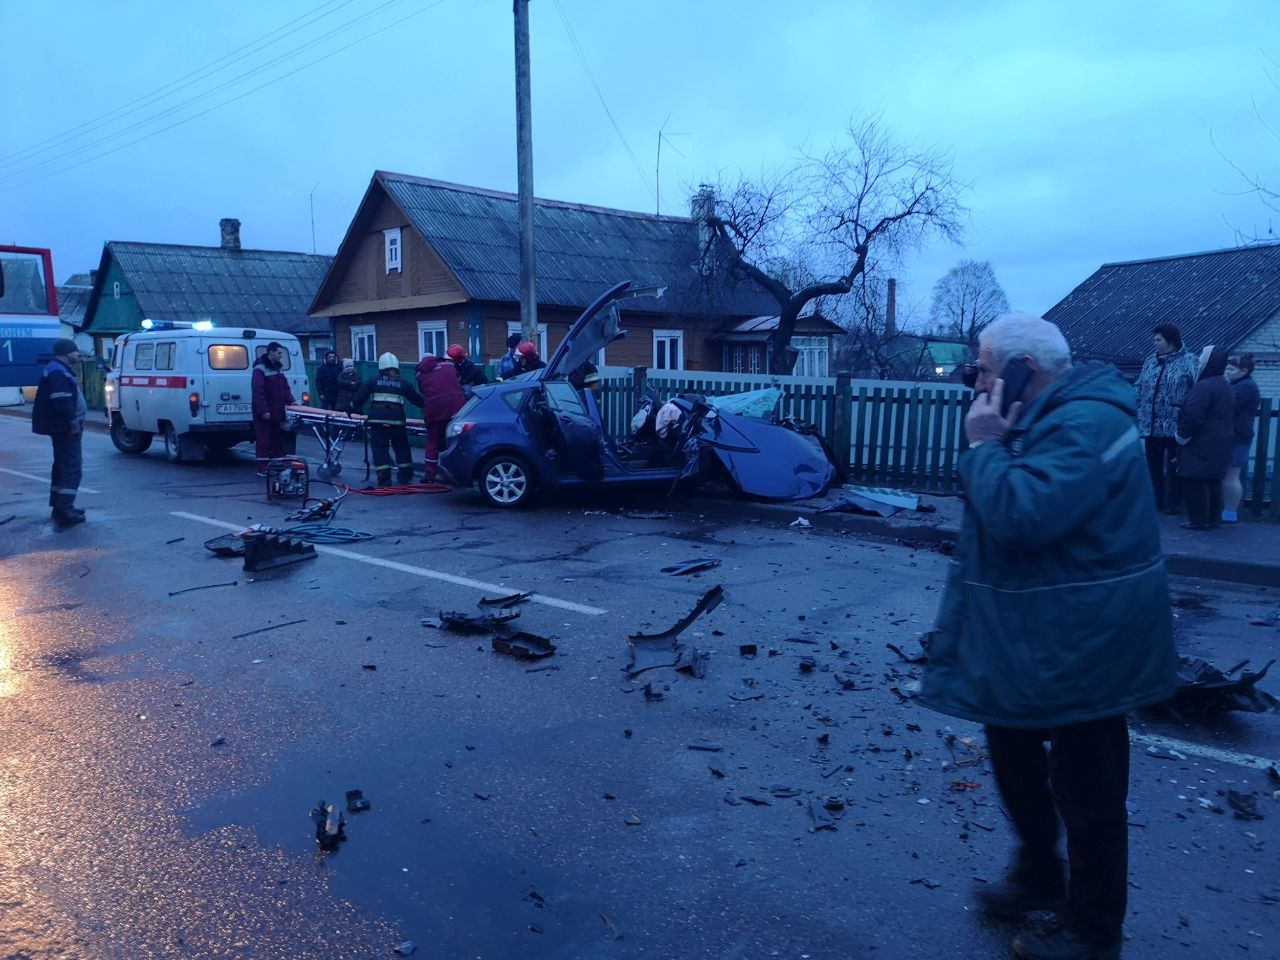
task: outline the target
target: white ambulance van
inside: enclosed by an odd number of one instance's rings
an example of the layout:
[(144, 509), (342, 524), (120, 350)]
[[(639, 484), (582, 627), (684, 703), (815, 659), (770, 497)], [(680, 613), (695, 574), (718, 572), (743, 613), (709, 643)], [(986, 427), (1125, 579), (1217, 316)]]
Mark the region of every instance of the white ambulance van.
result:
[[(138, 455), (148, 450), (157, 435), (161, 438), (167, 458), (173, 463), (203, 459), (208, 451), (224, 451), (241, 442), (254, 440), (252, 412), (252, 366), (274, 340), (284, 348), (282, 367), (296, 401), (309, 403), (307, 374), (299, 341), (293, 335), (273, 330), (216, 328), (204, 323), (188, 326), (149, 321), (149, 328), (116, 338), (112, 367), (105, 382), (105, 404), (113, 443), (123, 454)], [(285, 433), (287, 452), (292, 452), (295, 434)]]

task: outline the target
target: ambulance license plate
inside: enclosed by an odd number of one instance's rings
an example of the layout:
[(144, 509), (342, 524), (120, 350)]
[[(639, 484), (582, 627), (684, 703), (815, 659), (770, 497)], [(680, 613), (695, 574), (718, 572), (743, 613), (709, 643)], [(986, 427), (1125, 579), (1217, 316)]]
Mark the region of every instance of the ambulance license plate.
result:
[(239, 403), (220, 403), (216, 404), (216, 412), (219, 414), (250, 414), (251, 406), (249, 403), (241, 402)]

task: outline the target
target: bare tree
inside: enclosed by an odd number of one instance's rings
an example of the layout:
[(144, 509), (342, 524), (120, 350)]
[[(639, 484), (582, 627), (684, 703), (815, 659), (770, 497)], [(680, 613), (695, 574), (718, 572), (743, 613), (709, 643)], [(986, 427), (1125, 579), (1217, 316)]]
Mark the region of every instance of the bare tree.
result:
[(772, 339), (771, 372), (785, 375), (793, 369), (796, 353), (789, 345), (799, 316), (806, 306), (821, 297), (841, 297), (853, 290), (861, 277), (934, 235), (957, 241), (960, 235), (958, 185), (952, 177), (949, 158), (934, 150), (914, 151), (895, 142), (878, 117), (850, 120), (846, 136), (820, 157), (803, 152), (792, 166), (719, 187), (714, 194), (704, 258), (714, 258), (716, 240), (734, 269), (755, 281), (777, 301), (780, 320)]
[(1008, 299), (996, 277), (990, 261), (962, 260), (934, 285), (930, 310), (930, 321), (937, 335), (964, 342), (975, 347), (982, 329), (995, 319), (1009, 311)]
[(836, 368), (859, 378), (915, 380), (919, 378), (922, 367), (933, 367), (928, 361), (928, 344), (924, 338), (902, 332), (912, 324), (911, 310), (899, 303), (897, 324), (889, 330), (886, 317), (886, 285), (881, 277), (864, 274), (847, 297), (843, 298), (830, 317), (846, 329), (845, 335), (837, 340), (835, 347)]
[[(1244, 195), (1254, 194), (1269, 212), (1280, 215), (1280, 187), (1262, 175), (1244, 168), (1229, 157), (1218, 147), (1211, 134), (1210, 138), (1219, 154), (1244, 182), (1245, 187), (1240, 193)], [(1235, 227), (1237, 237), (1241, 244), (1265, 242), (1275, 240), (1275, 224), (1269, 219), (1264, 233), (1256, 227), (1247, 232)], [(1271, 137), (1280, 142), (1280, 132), (1264, 117), (1255, 99), (1253, 103), (1253, 110), (1263, 128)], [(1270, 68), (1264, 67), (1264, 72), (1273, 88), (1280, 92), (1280, 83), (1272, 69), (1280, 70), (1280, 63), (1266, 56)]]

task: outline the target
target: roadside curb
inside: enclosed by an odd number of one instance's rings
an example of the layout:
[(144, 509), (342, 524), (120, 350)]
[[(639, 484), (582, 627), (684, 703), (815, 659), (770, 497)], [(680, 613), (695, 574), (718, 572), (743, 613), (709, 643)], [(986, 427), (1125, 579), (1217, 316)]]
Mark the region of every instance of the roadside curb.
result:
[[(815, 508), (800, 503), (780, 504), (741, 500), (708, 500), (689, 505), (690, 510), (708, 515), (735, 518), (750, 517), (764, 522), (788, 526), (798, 517), (805, 518), (813, 528), (840, 530), (859, 537), (933, 548), (948, 542), (955, 543), (961, 535), (957, 526), (935, 525), (831, 511), (819, 513)], [(1183, 552), (1165, 552), (1166, 565), (1172, 575), (1276, 588), (1280, 588), (1280, 564), (1242, 561)]]
[[(0, 407), (0, 414), (16, 419), (21, 419), (29, 422), (31, 418), (31, 407), (28, 403), (20, 406)], [(109, 433), (109, 424), (104, 419), (100, 419), (94, 414), (102, 414), (102, 411), (89, 410), (84, 423), (85, 428), (105, 433)]]

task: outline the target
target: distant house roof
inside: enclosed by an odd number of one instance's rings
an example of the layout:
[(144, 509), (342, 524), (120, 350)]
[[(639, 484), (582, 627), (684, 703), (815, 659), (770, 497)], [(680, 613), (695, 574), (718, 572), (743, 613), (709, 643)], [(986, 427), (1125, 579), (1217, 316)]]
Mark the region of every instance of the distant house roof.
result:
[(328, 322), (310, 317), (308, 309), (332, 261), (330, 256), (281, 251), (241, 250), (214, 247), (111, 241), (104, 248), (84, 322), (84, 330), (91, 326), (112, 257), (126, 277), (144, 317), (185, 323), (211, 319), (217, 326), (259, 327), (297, 334), (328, 333)]
[(1210, 343), (1232, 346), (1280, 312), (1280, 243), (1275, 243), (1179, 256), (1105, 264), (1044, 315), (1061, 328), (1076, 357), (1111, 361), (1122, 367), (1136, 367), (1151, 350), (1152, 327), (1162, 322), (1178, 325), (1184, 344), (1195, 351)]
[[(757, 341), (767, 339), (779, 326), (780, 316), (775, 314), (754, 317), (737, 323), (721, 337), (725, 340), (736, 341)], [(846, 332), (841, 326), (818, 314), (809, 314), (798, 318), (798, 324), (817, 325), (823, 328), (823, 332), (838, 335)]]
[(83, 324), (92, 289), (92, 276), (89, 272), (70, 275), (63, 283), (58, 285), (58, 305), (60, 320), (74, 329), (80, 329)]
[[(778, 309), (775, 300), (746, 277), (731, 283), (725, 270), (716, 271), (714, 283), (707, 283), (698, 269), (700, 255), (698, 225), (689, 218), (649, 214), (536, 198), (534, 216), (537, 303), (572, 308), (585, 307), (612, 284), (629, 279), (638, 287), (666, 286), (664, 299), (642, 298), (626, 301), (626, 311), (689, 315), (750, 316)], [(384, 189), (461, 284), (471, 300), (517, 304), (520, 299), (517, 195), (377, 170), (362, 204), (362, 210), (375, 190)], [(322, 310), (354, 236), (350, 229), (337, 254), (335, 267), (312, 309)]]

